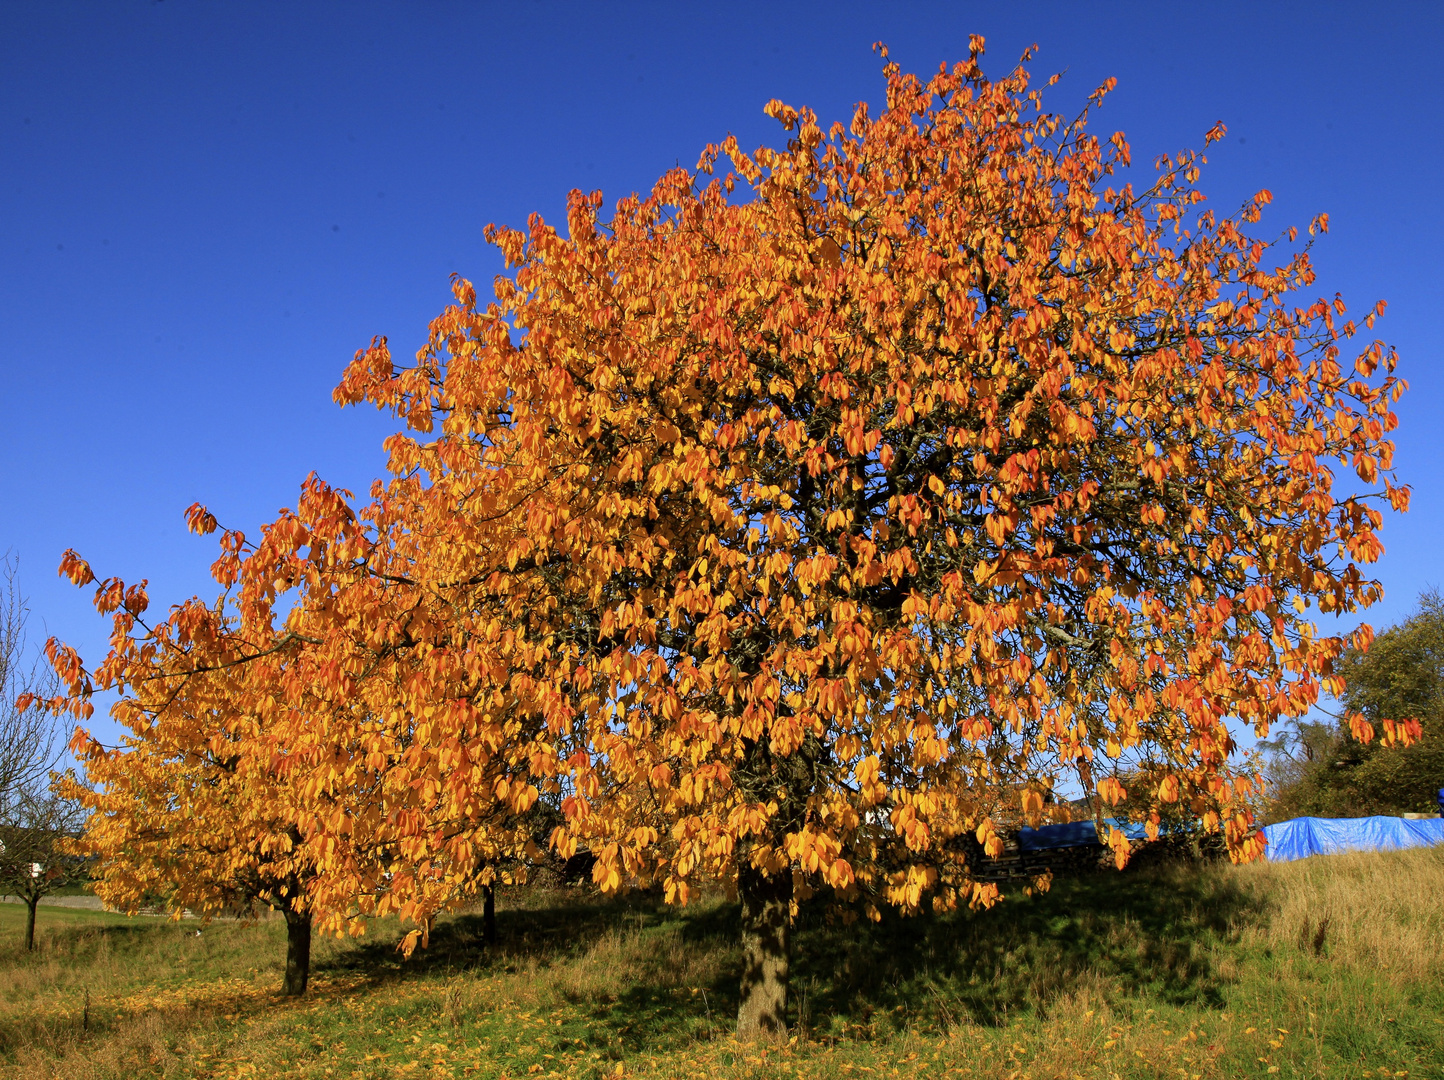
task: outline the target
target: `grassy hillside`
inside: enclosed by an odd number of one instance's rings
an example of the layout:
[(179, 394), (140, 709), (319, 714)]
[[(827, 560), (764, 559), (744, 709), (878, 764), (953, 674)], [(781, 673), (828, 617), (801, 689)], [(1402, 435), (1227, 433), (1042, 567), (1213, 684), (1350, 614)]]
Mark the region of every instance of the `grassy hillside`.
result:
[(0, 1077), (521, 1077), (541, 1075), (765, 1078), (960, 1076), (1025, 1078), (1444, 1077), (1444, 849), (1235, 868), (1171, 869), (1061, 881), (1045, 897), (1012, 897), (993, 912), (845, 927), (814, 911), (803, 914), (794, 982), (796, 1039), (766, 1053), (729, 1040), (739, 961), (732, 940), (736, 909), (718, 899), (677, 911), (638, 898), (626, 903), (545, 894), (499, 912), (502, 945), (490, 955), (480, 943), (478, 920), (459, 915), (440, 926), (428, 950), (404, 962), (394, 950), (395, 926), (360, 941), (318, 941), (312, 992), (300, 1003), (277, 997), (285, 939), (280, 923), (208, 926), (58, 909), (41, 910), (40, 949), (29, 957), (19, 950), (22, 907), (0, 905)]

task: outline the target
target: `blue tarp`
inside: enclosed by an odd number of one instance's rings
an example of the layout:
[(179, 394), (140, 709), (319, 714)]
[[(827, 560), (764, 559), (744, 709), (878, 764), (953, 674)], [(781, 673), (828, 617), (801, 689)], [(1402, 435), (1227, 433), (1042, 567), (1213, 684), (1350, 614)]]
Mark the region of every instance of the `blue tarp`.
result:
[[(1267, 858), (1276, 861), (1286, 861), (1314, 855), (1353, 851), (1390, 850), (1444, 843), (1444, 818), (1421, 819), (1376, 816), (1351, 819), (1300, 818), (1269, 826), (1263, 830), (1267, 840)], [(1099, 845), (1100, 841), (1093, 820), (1019, 829), (1018, 842), (1020, 853), (1081, 846)], [(1145, 840), (1146, 832), (1144, 825), (1117, 819), (1107, 819), (1106, 823), (1123, 832), (1130, 840)]]
[[(1019, 851), (1024, 852), (1101, 844), (1093, 820), (1086, 820), (1072, 823), (1049, 825), (1034, 829), (1025, 827), (1019, 830), (1018, 837)], [(1145, 825), (1118, 819), (1105, 819), (1105, 824), (1110, 824), (1123, 833), (1131, 840), (1145, 840), (1147, 835)]]
[(1444, 843), (1444, 819), (1409, 819), (1385, 816), (1347, 819), (1302, 817), (1266, 827), (1263, 831), (1267, 839), (1266, 857), (1272, 861), (1288, 861), (1318, 854), (1330, 854), (1348, 851), (1375, 851), (1415, 847)]
[(1019, 830), (1018, 843), (1020, 852), (1090, 845), (1097, 845), (1098, 841), (1094, 821), (1088, 820), (1064, 824), (1047, 825), (1036, 829), (1026, 827)]

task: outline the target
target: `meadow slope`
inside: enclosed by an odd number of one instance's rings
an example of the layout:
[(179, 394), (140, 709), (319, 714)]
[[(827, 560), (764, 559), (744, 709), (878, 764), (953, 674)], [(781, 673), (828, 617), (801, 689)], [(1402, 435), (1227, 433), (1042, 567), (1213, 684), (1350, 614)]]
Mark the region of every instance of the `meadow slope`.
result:
[(612, 902), (573, 893), (533, 893), (499, 912), (500, 944), (490, 953), (481, 943), (479, 919), (463, 914), (442, 921), (426, 950), (404, 961), (395, 949), (399, 928), (382, 924), (364, 940), (317, 940), (312, 991), (300, 1002), (278, 997), (285, 934), (279, 922), (200, 924), (42, 908), (37, 952), (20, 950), (23, 907), (0, 904), (0, 1077), (77, 1080), (162, 1077), (645, 1077), (832, 1078), (940, 1076), (1026, 1078), (1444, 1077), (1444, 848), (1249, 866), (1175, 867), (1059, 880), (1046, 896), (1011, 896), (993, 911), (845, 926), (820, 909), (802, 913), (793, 981), (794, 1040), (770, 1051), (736, 1044), (729, 1036), (737, 989), (736, 908), (719, 898), (673, 910), (640, 895)]

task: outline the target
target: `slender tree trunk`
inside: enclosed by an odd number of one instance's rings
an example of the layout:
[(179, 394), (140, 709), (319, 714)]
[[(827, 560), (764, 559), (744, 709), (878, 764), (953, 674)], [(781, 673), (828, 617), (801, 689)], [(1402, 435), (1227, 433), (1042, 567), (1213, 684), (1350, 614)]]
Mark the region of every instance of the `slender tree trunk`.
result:
[(790, 908), (793, 881), (787, 869), (769, 878), (744, 863), (739, 872), (738, 884), (742, 908), (741, 931), (744, 959), (737, 1026), (738, 1039), (779, 1041), (786, 1038), (787, 1028), (786, 1016), (791, 944), (791, 925)]
[(483, 896), (483, 940), (488, 948), (494, 947), (496, 942), (495, 891), (494, 883), (482, 886)]
[(25, 946), (28, 952), (34, 949), (36, 916), (39, 899), (39, 895), (26, 898), (27, 908), (27, 917), (25, 941)]
[(296, 912), (288, 905), (284, 911), (287, 924), (287, 956), (283, 992), (286, 996), (300, 996), (306, 993), (309, 977), (312, 921), (310, 911)]

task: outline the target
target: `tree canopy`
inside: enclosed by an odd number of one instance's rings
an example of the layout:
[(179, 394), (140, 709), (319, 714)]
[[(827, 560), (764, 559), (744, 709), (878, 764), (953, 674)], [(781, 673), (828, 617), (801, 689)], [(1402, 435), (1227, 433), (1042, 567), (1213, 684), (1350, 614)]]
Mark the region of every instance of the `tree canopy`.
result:
[[(540, 798), (556, 799), (563, 815), (550, 840), (560, 854), (590, 849), (601, 889), (656, 883), (677, 904), (716, 882), (741, 895), (747, 951), (739, 1030), (769, 1037), (785, 1028), (789, 917), (799, 901), (823, 891), (859, 912), (993, 903), (997, 888), (974, 879), (971, 850), (998, 851), (1000, 830), (1048, 814), (1048, 793), (1070, 788), (1156, 829), (1162, 810), (1183, 803), (1241, 859), (1261, 851), (1228, 721), (1266, 732), (1342, 686), (1337, 662), (1348, 641), (1318, 631), (1306, 613), (1355, 611), (1380, 595), (1361, 568), (1380, 555), (1378, 496), (1404, 509), (1409, 493), (1391, 474), (1395, 354), (1379, 341), (1348, 345), (1383, 309), (1349, 322), (1341, 300), (1295, 301), (1315, 280), (1305, 247), (1253, 237), (1267, 191), (1229, 218), (1199, 207), (1200, 152), (1162, 158), (1146, 187), (1127, 182), (1128, 142), (1044, 111), (1025, 66), (990, 81), (973, 53), (924, 82), (886, 61), (886, 106), (823, 130), (812, 111), (770, 102), (787, 146), (746, 153), (730, 138), (604, 214), (601, 193), (572, 192), (564, 234), (534, 215), (526, 230), (487, 229), (509, 265), (485, 303), (463, 278), (412, 364), (398, 367), (385, 338), (356, 354), (335, 397), (392, 410), (409, 429), (388, 439), (389, 474), (362, 504), (316, 479), (255, 544), (228, 530), (215, 571), (223, 601), (185, 606), (150, 628), (119, 582), (102, 583), (98, 602), (117, 616), (116, 648), (92, 681), (73, 652), (53, 650), (80, 712), (90, 688), (247, 670), (229, 708), (268, 719), (267, 769), (303, 762), (306, 841), (331, 852), (384, 827), (395, 909), (421, 922), (461, 893), (437, 885), (518, 845), (512, 824)], [(323, 868), (313, 891), (341, 919), (357, 908), (357, 878)], [(170, 699), (132, 694), (121, 707), (140, 726), (168, 723)], [(370, 817), (316, 809), (354, 786), (379, 791)], [(1355, 733), (1408, 741), (1416, 727), (1358, 713)], [(1339, 466), (1375, 494), (1336, 494)], [(71, 554), (63, 570), (84, 582), (91, 570)], [(216, 528), (198, 506), (191, 527)]]

